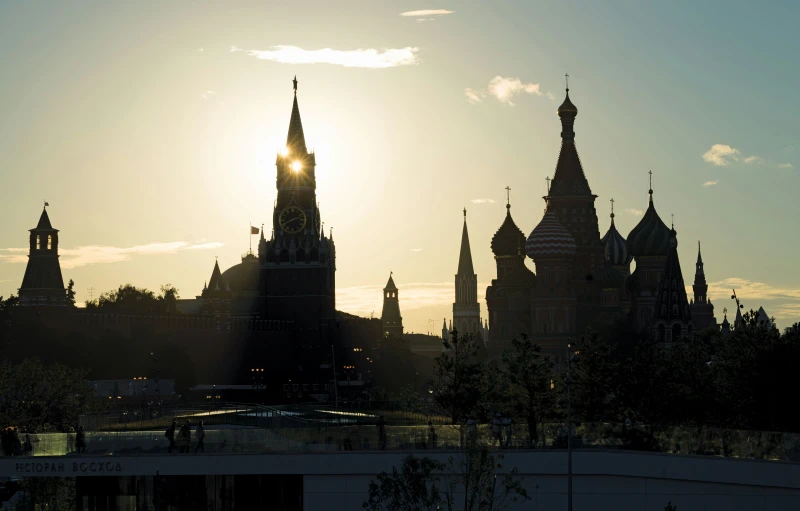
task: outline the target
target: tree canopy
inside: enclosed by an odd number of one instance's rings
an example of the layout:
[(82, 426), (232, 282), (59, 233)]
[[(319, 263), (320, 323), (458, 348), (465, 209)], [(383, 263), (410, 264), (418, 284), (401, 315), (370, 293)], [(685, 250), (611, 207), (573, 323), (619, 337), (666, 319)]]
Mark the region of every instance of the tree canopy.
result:
[(86, 302), (86, 307), (102, 309), (111, 312), (138, 314), (174, 314), (178, 313), (177, 301), (179, 297), (177, 289), (169, 283), (161, 286), (159, 295), (145, 288), (138, 288), (130, 284), (123, 284), (117, 289), (102, 293), (98, 299)]

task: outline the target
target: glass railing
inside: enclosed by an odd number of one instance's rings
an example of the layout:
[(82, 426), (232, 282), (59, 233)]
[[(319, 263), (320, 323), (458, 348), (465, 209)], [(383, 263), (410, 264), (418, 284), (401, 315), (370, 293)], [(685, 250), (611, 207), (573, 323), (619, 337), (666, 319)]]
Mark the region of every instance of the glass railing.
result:
[[(499, 449), (564, 449), (567, 442), (564, 428), (556, 424), (540, 425), (537, 429), (538, 438), (534, 446), (529, 445), (527, 424), (514, 424), (509, 438), (504, 431), (501, 440), (495, 439), (490, 425), (480, 425), (471, 432), (466, 426), (438, 425), (431, 430), (428, 426), (384, 426), (381, 430), (378, 426), (361, 424), (334, 427), (246, 428), (206, 429), (201, 453), (270, 453), (338, 451), (441, 451), (462, 449), (471, 442)], [(585, 423), (575, 428), (573, 447), (577, 449), (620, 449), (679, 454), (720, 456), (800, 462), (800, 435), (791, 433), (676, 427), (636, 426), (627, 430), (620, 424)], [(194, 453), (198, 448), (196, 430), (193, 426), (190, 441), (183, 440), (177, 430), (172, 449), (164, 430), (85, 432), (85, 455), (95, 456), (181, 453), (182, 449)], [(30, 434), (33, 456), (53, 456), (78, 455), (75, 433)]]

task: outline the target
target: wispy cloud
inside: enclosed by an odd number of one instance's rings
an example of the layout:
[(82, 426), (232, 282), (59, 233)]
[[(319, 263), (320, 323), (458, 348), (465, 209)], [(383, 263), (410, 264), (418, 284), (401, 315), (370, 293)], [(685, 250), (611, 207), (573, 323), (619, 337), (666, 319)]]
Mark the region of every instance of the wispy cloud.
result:
[(793, 168), (793, 166), (791, 163), (785, 162), (787, 163), (782, 163), (777, 166), (780, 168)]
[(628, 208), (623, 211), (634, 216), (642, 216), (644, 212), (643, 210), (634, 208)]
[[(207, 250), (222, 247), (222, 242), (191, 243), (184, 241), (176, 241), (172, 242), (159, 242), (131, 247), (116, 247), (95, 245), (78, 247), (73, 249), (59, 249), (61, 268), (68, 269), (95, 264), (112, 263), (130, 260), (133, 256), (146, 255), (172, 254), (185, 250)], [(0, 260), (11, 263), (26, 263), (28, 249), (22, 248), (0, 249)]]
[(726, 144), (714, 144), (711, 148), (702, 155), (703, 160), (717, 166), (726, 166), (733, 162), (738, 162), (742, 161), (746, 164), (759, 163), (765, 162), (760, 156), (754, 155), (743, 157), (741, 151), (738, 149)]
[(420, 17), (451, 14), (455, 12), (451, 11), (442, 9), (430, 9), (428, 10), (421, 10), (411, 11), (400, 13), (400, 16), (407, 17)]
[[(518, 78), (504, 77), (498, 75), (491, 79), (486, 89), (465, 88), (465, 95), (470, 103), (478, 103), (488, 96), (492, 96), (501, 102), (512, 106), (514, 105), (513, 98), (520, 94), (530, 94), (540, 96), (546, 95), (541, 90), (540, 83), (524, 82)], [(552, 94), (547, 92), (547, 97), (553, 99)]]
[(409, 250), (412, 252), (420, 252), (424, 250), (421, 248), (413, 248)]
[[(452, 304), (455, 297), (454, 286), (452, 282), (431, 283), (414, 283), (404, 284), (396, 280), (400, 293), (401, 309), (405, 311)], [(350, 313), (368, 316), (373, 310), (379, 317), (382, 304), (382, 285), (372, 285), (370, 286), (355, 286), (336, 289), (336, 296), (337, 308)], [(488, 283), (478, 283), (479, 289), (485, 289)]]
[(740, 156), (740, 151), (726, 144), (714, 144), (707, 152), (702, 155), (703, 160), (718, 166), (727, 166), (732, 161), (737, 161)]
[(465, 88), (465, 95), (468, 101), (473, 104), (477, 103), (482, 102), (486, 94), (482, 91), (471, 88)]
[(703, 184), (704, 187), (708, 187), (717, 185), (719, 181), (717, 180), (713, 181), (707, 181), (704, 183)]
[(471, 202), (475, 204), (481, 204), (488, 203), (490, 204), (495, 203), (495, 200), (488, 198), (479, 198), (475, 199), (472, 199)]
[[(419, 48), (409, 47), (394, 49), (377, 49), (373, 48), (350, 50), (339, 50), (328, 48), (313, 50), (308, 50), (294, 46), (280, 45), (267, 50), (251, 50), (246, 53), (256, 58), (280, 63), (299, 64), (314, 64), (321, 63), (351, 67), (379, 69), (408, 65), (413, 65), (419, 63), (417, 55)], [(242, 50), (234, 46), (230, 50), (234, 52)]]
[(201, 97), (206, 100), (208, 100), (212, 99), (213, 96), (216, 95), (216, 92), (212, 90), (207, 90), (201, 94)]
[(555, 101), (556, 97), (555, 96), (552, 92), (547, 92), (546, 95), (551, 101)]

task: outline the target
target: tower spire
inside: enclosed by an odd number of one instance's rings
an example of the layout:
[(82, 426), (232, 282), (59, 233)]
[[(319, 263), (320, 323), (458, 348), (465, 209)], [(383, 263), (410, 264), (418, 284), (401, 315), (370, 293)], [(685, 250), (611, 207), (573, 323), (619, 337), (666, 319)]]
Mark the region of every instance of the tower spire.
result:
[(649, 202), (652, 203), (653, 201), (652, 177), (652, 170), (648, 170), (649, 178), (649, 192), (648, 190), (649, 196)]
[(287, 136), (286, 146), (290, 156), (304, 156), (308, 153), (306, 145), (298, 103), (297, 96), (297, 80), (295, 76), (293, 80), (294, 96), (289, 128)]
[(610, 199), (611, 207), (611, 215), (610, 213), (611, 222), (612, 226), (614, 223), (615, 214), (614, 211), (614, 202), (615, 202), (613, 198)]

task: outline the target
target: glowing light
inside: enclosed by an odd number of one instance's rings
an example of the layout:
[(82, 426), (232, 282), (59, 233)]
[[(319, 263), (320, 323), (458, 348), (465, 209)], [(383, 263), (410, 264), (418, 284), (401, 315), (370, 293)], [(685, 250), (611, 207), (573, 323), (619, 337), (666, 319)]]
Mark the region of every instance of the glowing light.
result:
[(280, 154), (284, 157), (288, 156), (289, 152), (290, 152), (288, 148), (289, 147), (284, 147), (280, 150)]
[(291, 168), (296, 172), (299, 172), (302, 168), (302, 163), (299, 161), (295, 161), (291, 164)]

